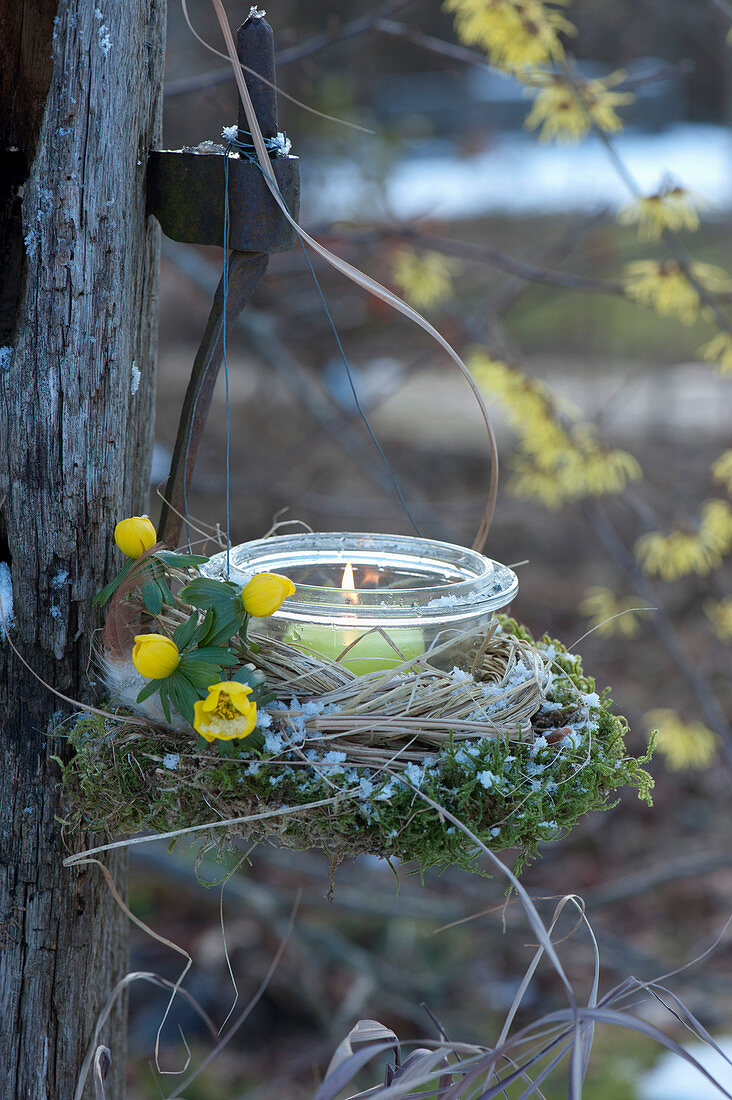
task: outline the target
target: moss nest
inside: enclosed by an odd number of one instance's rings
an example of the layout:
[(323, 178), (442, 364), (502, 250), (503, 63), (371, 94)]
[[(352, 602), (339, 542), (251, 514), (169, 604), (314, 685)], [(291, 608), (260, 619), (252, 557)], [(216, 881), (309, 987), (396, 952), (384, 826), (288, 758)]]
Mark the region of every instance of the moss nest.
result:
[[(480, 853), (468, 837), (420, 797), (420, 791), (457, 818), (494, 851), (518, 849), (518, 865), (536, 854), (539, 842), (561, 838), (587, 811), (611, 808), (617, 790), (630, 785), (650, 804), (653, 781), (643, 767), (650, 756), (630, 757), (625, 746), (627, 720), (613, 712), (608, 689), (598, 694), (593, 680), (582, 672), (581, 659), (547, 636), (536, 642), (516, 621), (502, 615), (499, 631), (531, 648), (550, 669), (529, 735), (470, 738), (447, 735), (435, 749), (395, 768), (355, 763), (324, 734), (320, 751), (312, 734), (298, 745), (277, 733), (277, 709), (287, 705), (279, 701), (264, 715), (266, 736), (239, 742), (233, 755), (221, 756), (213, 746), (201, 751), (186, 733), (129, 723), (129, 712), (106, 718), (89, 713), (75, 718), (68, 735), (76, 754), (65, 768), (63, 780), (73, 824), (114, 836), (144, 832), (159, 834), (195, 827), (222, 847), (242, 836), (251, 842), (270, 841), (295, 849), (322, 848), (334, 864), (363, 852), (408, 861), (417, 870), (455, 866), (472, 870)], [(272, 811), (274, 816), (242, 824), (231, 820)], [(297, 701), (304, 713), (309, 703)]]

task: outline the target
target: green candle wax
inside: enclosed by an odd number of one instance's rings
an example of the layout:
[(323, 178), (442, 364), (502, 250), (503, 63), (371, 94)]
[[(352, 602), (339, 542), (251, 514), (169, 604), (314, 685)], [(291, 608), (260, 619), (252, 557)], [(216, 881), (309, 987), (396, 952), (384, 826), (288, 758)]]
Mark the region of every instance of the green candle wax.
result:
[(377, 631), (367, 632), (359, 627), (308, 623), (294, 625), (289, 628), (285, 636), (285, 642), (313, 655), (336, 661), (347, 647), (351, 646), (339, 663), (357, 675), (386, 671), (401, 665), (404, 661), (420, 656), (425, 651), (425, 642), (422, 630), (409, 627), (383, 628), (383, 633)]

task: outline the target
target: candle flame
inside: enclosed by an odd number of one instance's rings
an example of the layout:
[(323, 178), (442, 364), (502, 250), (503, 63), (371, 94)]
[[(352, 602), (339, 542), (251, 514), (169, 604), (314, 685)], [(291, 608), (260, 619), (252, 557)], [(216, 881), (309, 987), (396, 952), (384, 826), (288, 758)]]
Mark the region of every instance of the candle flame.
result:
[(347, 602), (354, 605), (358, 603), (358, 596), (355, 590), (354, 575), (352, 565), (348, 561), (344, 569), (341, 586), (344, 593), (344, 597)]

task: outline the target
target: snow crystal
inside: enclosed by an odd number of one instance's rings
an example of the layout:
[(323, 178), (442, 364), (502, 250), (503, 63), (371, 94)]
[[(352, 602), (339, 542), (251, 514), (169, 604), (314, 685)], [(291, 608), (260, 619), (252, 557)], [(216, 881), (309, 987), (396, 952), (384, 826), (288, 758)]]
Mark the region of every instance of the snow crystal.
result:
[(282, 752), (285, 747), (285, 742), (281, 734), (275, 731), (267, 731), (265, 734), (265, 749), (268, 754), (272, 755), (276, 755)]
[(324, 707), (323, 703), (316, 699), (306, 702), (302, 707), (302, 712), (305, 717), (314, 716), (322, 713)]
[(0, 347), (0, 370), (9, 371), (13, 353), (13, 347), (8, 345)]
[(485, 770), (477, 775), (478, 781), (484, 789), (488, 790), (501, 785), (501, 777), (496, 775), (489, 770)]
[(238, 126), (236, 124), (228, 126), (224, 126), (222, 130), (222, 137), (228, 141), (236, 141), (238, 137)]
[(368, 778), (361, 778), (358, 786), (357, 795), (360, 799), (365, 799), (369, 798), (373, 791), (374, 785)]
[(376, 801), (389, 801), (396, 791), (396, 781), (393, 779), (388, 780), (374, 797)]
[(342, 773), (346, 770), (343, 766), (347, 755), (343, 752), (333, 750), (326, 753), (322, 758), (320, 764), (321, 773), (330, 775)]
[(163, 758), (163, 766), (169, 770), (176, 770), (178, 767), (180, 759), (180, 755), (176, 753), (166, 753)]
[(412, 762), (407, 765), (405, 769), (405, 774), (409, 782), (415, 787), (419, 788), (424, 778), (424, 768)]
[(111, 34), (108, 27), (103, 21), (104, 17), (100, 8), (96, 8), (94, 14), (99, 24), (98, 33), (98, 37), (99, 45), (105, 57), (107, 57), (112, 47), (112, 41)]
[(27, 256), (31, 259), (34, 258), (38, 249), (38, 236), (35, 230), (31, 228), (27, 233), (24, 238), (25, 247)]
[(131, 367), (131, 376), (130, 393), (134, 396), (138, 390), (141, 378), (141, 373), (134, 360)]
[(59, 570), (51, 580), (50, 583), (51, 588), (56, 589), (60, 589), (69, 582), (70, 578), (69, 572), (65, 570)]
[(279, 155), (285, 156), (289, 155), (292, 145), (291, 140), (282, 132), (278, 132), (275, 139), (271, 139), (270, 145), (278, 151)]
[(591, 709), (596, 709), (600, 707), (600, 700), (599, 696), (595, 691), (581, 696), (583, 703)]

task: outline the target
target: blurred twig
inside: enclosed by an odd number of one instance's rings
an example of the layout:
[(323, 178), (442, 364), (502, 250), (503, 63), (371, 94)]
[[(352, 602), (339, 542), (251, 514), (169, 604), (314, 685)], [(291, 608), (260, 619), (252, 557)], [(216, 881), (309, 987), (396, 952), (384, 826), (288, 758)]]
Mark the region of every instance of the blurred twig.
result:
[(658, 593), (635, 558), (625, 546), (602, 504), (596, 500), (583, 502), (583, 511), (619, 569), (632, 583), (636, 592), (652, 606), (658, 609), (655, 615), (649, 616), (649, 623), (656, 632), (697, 701), (700, 711), (710, 725), (722, 737), (722, 751), (727, 763), (732, 767), (732, 730), (721, 706), (710, 684), (694, 663), (682, 643)]
[(625, 296), (622, 282), (600, 279), (560, 272), (521, 260), (493, 247), (469, 241), (460, 241), (423, 231), (413, 226), (383, 226), (366, 232), (350, 234), (333, 233), (331, 239), (350, 244), (372, 244), (384, 240), (398, 240), (416, 242), (419, 246), (432, 249), (454, 257), (487, 262), (523, 280), (542, 283), (566, 289)]
[[(384, 16), (400, 10), (412, 4), (414, 0), (386, 0), (375, 11), (347, 22), (334, 25), (327, 30), (319, 33), (299, 44), (276, 51), (276, 64), (278, 68), (303, 60), (331, 45), (359, 35), (373, 28)], [(182, 78), (167, 84), (164, 89), (164, 98), (170, 98), (211, 87), (231, 80), (231, 66), (209, 72)]]
[[(291, 352), (279, 335), (277, 322), (264, 311), (249, 306), (237, 319), (236, 327), (245, 332), (256, 351), (283, 380), (290, 391), (320, 425), (330, 438), (335, 440), (358, 465), (359, 470), (391, 497), (393, 490), (392, 484), (381, 465), (372, 456), (371, 449), (354, 430), (357, 419), (350, 420), (338, 411), (319, 383)], [(163, 239), (163, 255), (206, 294), (213, 293), (218, 277), (208, 262), (202, 259), (193, 248)], [(422, 504), (424, 510), (443, 534), (445, 530), (442, 519), (418, 487), (409, 482), (408, 487), (411, 496)]]

